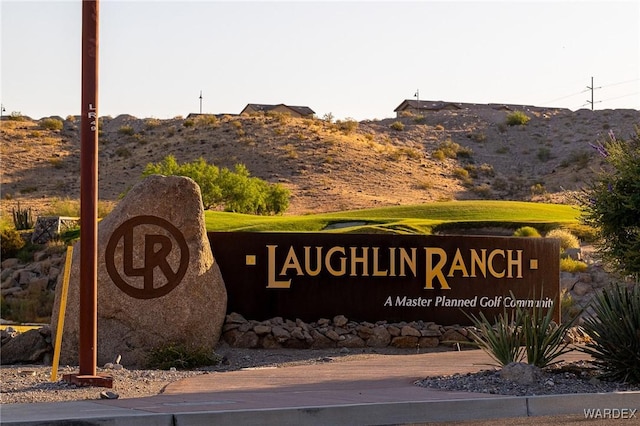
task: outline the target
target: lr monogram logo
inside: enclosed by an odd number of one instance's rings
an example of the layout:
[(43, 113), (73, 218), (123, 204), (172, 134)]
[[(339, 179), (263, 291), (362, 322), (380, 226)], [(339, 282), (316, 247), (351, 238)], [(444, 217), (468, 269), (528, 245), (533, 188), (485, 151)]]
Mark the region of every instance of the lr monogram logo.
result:
[[(107, 245), (105, 257), (107, 272), (113, 281), (123, 292), (132, 297), (140, 299), (150, 299), (160, 297), (169, 293), (180, 283), (186, 272), (189, 261), (189, 250), (183, 235), (174, 225), (164, 219), (154, 216), (137, 216), (122, 223), (113, 233)], [(144, 257), (141, 267), (135, 267), (134, 262), (134, 250), (139, 248), (134, 246), (134, 232), (136, 227), (144, 225), (148, 228), (152, 226), (163, 228), (163, 233), (144, 233)], [(166, 235), (168, 232), (177, 244), (180, 253), (178, 269), (174, 272), (168, 258), (173, 250), (172, 238)], [(115, 253), (122, 240), (123, 260), (122, 270), (124, 278), (115, 264)], [(154, 275), (157, 268), (166, 277), (166, 284), (154, 287)], [(143, 287), (135, 286), (126, 281), (125, 277), (143, 277)]]

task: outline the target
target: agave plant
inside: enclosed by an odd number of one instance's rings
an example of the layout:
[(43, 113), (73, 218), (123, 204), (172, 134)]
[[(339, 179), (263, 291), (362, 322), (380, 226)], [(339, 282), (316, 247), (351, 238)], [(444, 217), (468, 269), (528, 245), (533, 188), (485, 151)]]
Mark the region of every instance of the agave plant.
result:
[(567, 332), (581, 312), (576, 314), (572, 319), (561, 324), (556, 324), (553, 320), (556, 304), (555, 299), (550, 308), (539, 307), (528, 309), (518, 307), (509, 314), (506, 309), (497, 317), (493, 325), (481, 311), (478, 317), (471, 315), (467, 315), (477, 330), (470, 332), (476, 346), (483, 350), (495, 361), (497, 366), (503, 366), (513, 362), (518, 362), (526, 357), (527, 363), (540, 368), (546, 367), (554, 363), (557, 358), (573, 349), (564, 339)]
[(564, 323), (556, 324), (553, 320), (553, 314), (555, 310), (556, 303), (554, 298), (551, 308), (544, 313), (545, 308), (540, 307), (536, 307), (529, 310), (518, 308), (518, 316), (522, 325), (522, 330), (523, 340), (525, 347), (527, 363), (543, 368), (554, 363), (557, 358), (573, 349), (564, 339), (567, 332), (572, 326), (580, 313)]
[(510, 315), (505, 309), (502, 314), (497, 316), (493, 325), (481, 311), (478, 316), (466, 314), (477, 330), (469, 330), (475, 344), (486, 353), (495, 361), (495, 365), (501, 367), (513, 362), (519, 362), (523, 356), (523, 351), (521, 347), (521, 333), (520, 320), (517, 315), (517, 311), (512, 311)]
[(582, 350), (595, 358), (594, 362), (602, 368), (604, 378), (625, 382), (640, 383), (640, 286), (636, 284), (631, 289), (622, 284), (616, 284), (605, 289), (592, 300), (591, 306), (596, 315), (586, 319), (583, 325), (584, 330), (591, 339)]

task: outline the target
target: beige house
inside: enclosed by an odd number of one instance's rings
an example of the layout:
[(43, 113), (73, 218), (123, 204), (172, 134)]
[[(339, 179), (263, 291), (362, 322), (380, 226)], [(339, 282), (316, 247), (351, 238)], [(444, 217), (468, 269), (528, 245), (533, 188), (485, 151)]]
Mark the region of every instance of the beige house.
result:
[(398, 117), (407, 114), (419, 115), (423, 113), (431, 111), (450, 110), (459, 110), (464, 108), (460, 104), (451, 102), (435, 101), (404, 100), (394, 111)]
[(263, 113), (272, 112), (288, 114), (293, 117), (304, 118), (313, 118), (315, 112), (310, 108), (306, 106), (290, 106), (283, 104), (274, 105), (262, 104), (248, 104), (239, 114), (244, 114)]

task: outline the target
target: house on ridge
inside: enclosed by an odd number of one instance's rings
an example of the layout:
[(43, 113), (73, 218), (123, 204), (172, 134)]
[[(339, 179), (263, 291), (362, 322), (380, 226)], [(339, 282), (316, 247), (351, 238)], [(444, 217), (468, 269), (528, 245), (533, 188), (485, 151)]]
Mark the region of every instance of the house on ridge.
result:
[(261, 113), (274, 112), (287, 114), (293, 117), (302, 118), (313, 118), (315, 112), (310, 108), (306, 106), (290, 106), (283, 104), (274, 105), (262, 104), (247, 104), (244, 109), (240, 113), (240, 115), (244, 114)]
[(431, 111), (452, 110), (459, 110), (465, 108), (460, 104), (451, 102), (435, 101), (404, 100), (394, 111), (397, 115), (398, 118), (405, 114), (412, 114), (419, 115), (423, 113)]

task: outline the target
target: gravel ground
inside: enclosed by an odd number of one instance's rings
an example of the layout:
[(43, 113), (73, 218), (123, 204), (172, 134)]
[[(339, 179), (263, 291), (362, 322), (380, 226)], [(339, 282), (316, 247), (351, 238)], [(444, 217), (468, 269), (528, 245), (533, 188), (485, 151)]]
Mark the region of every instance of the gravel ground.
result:
[(97, 374), (106, 374), (113, 377), (113, 388), (93, 387), (81, 387), (61, 380), (64, 374), (78, 374), (78, 367), (63, 366), (58, 369), (58, 381), (51, 382), (51, 366), (35, 365), (0, 365), (0, 400), (2, 404), (88, 400), (101, 398), (101, 393), (112, 392), (120, 398), (133, 398), (157, 395), (170, 383), (186, 378), (215, 371), (231, 371), (247, 368), (265, 366), (281, 366), (334, 362), (361, 357), (375, 356), (375, 354), (392, 354), (415, 353), (415, 351), (390, 348), (376, 349), (337, 349), (319, 350), (287, 349), (267, 350), (230, 348), (224, 344), (215, 351), (223, 360), (219, 365), (192, 370), (164, 371), (166, 370), (114, 369), (97, 368)]
[[(0, 402), (4, 404), (88, 400), (102, 398), (101, 394), (111, 392), (122, 398), (134, 398), (157, 395), (170, 383), (186, 378), (214, 371), (230, 371), (259, 366), (284, 366), (336, 362), (374, 356), (378, 354), (410, 354), (416, 351), (390, 348), (378, 349), (353, 349), (309, 350), (287, 349), (271, 350), (239, 349), (224, 346), (215, 351), (224, 358), (221, 364), (206, 368), (184, 371), (177, 371), (97, 368), (97, 372), (113, 376), (113, 388), (91, 387), (80, 387), (61, 380), (63, 374), (78, 373), (77, 367), (61, 367), (58, 371), (58, 381), (50, 382), (51, 366), (35, 365), (0, 366)], [(582, 361), (571, 363), (562, 363), (555, 367), (545, 370), (543, 378), (533, 385), (518, 385), (500, 378), (499, 370), (485, 370), (472, 374), (458, 374), (450, 376), (429, 377), (417, 382), (418, 386), (440, 389), (508, 395), (534, 395), (623, 391), (640, 390), (640, 386), (634, 386), (597, 380), (596, 376), (599, 372), (592, 364)]]
[(497, 394), (501, 395), (522, 396), (561, 394), (610, 392), (625, 391), (640, 391), (640, 385), (636, 385), (600, 380), (597, 376), (602, 373), (596, 366), (586, 360), (577, 362), (567, 363), (562, 362), (542, 370), (542, 378), (531, 384), (522, 384), (501, 378), (500, 370), (495, 369), (466, 374), (457, 374), (449, 376), (429, 377), (417, 382), (417, 386), (447, 390)]

